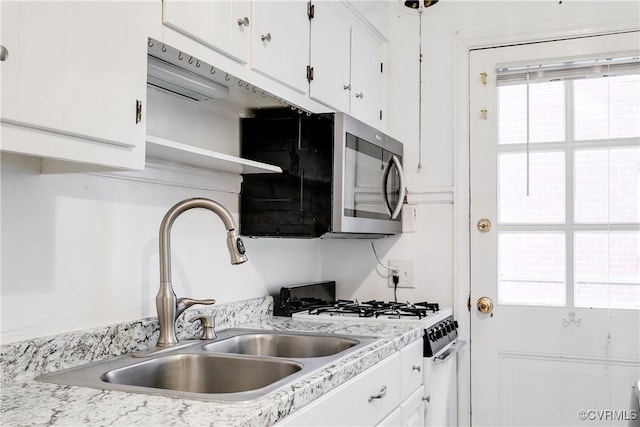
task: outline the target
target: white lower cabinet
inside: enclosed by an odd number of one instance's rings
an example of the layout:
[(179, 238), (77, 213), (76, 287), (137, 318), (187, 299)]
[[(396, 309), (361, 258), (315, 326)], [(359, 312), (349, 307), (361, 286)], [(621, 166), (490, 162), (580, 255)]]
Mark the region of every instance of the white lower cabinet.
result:
[(422, 385), (414, 391), (400, 406), (401, 416), (401, 424), (395, 424), (409, 427), (417, 427), (425, 425), (425, 404), (423, 399), (424, 395), (424, 389)]
[(404, 425), (407, 421), (420, 426), (424, 419), (422, 400), (422, 376), (418, 379), (413, 379), (403, 384), (403, 372), (409, 367), (422, 363), (422, 353), (416, 353), (416, 347), (422, 348), (422, 339), (377, 364), (371, 368), (285, 418), (277, 425), (282, 426), (349, 426)]

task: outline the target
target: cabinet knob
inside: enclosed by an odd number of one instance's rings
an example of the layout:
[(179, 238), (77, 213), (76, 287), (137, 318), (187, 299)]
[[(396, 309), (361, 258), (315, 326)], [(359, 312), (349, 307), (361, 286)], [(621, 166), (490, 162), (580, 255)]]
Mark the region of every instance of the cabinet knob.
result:
[(270, 42), (271, 40), (271, 35), (270, 33), (266, 33), (266, 34), (261, 35), (261, 41), (265, 42)]
[(237, 21), (238, 25), (241, 27), (248, 27), (250, 23), (248, 16), (243, 18), (239, 18)]
[(9, 53), (5, 46), (4, 45), (0, 45), (0, 61), (4, 62), (5, 61), (8, 59)]
[(343, 85), (343, 90), (351, 90), (351, 85), (349, 84), (347, 85)]
[(357, 98), (363, 99), (364, 95), (363, 96), (363, 92), (359, 92), (361, 93), (356, 93), (355, 97), (356, 95), (356, 99)]
[(417, 365), (413, 365), (412, 368), (412, 370), (417, 370), (415, 371), (421, 372), (421, 366)]

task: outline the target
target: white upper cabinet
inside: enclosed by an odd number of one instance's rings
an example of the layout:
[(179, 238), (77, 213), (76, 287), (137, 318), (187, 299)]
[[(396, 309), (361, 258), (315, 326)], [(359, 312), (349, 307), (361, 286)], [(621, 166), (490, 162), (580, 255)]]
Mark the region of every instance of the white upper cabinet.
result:
[(324, 2), (314, 4), (314, 16), (311, 22), (311, 36), (310, 63), (313, 68), (313, 79), (310, 83), (310, 98), (320, 102), (337, 111), (349, 112), (350, 95), (351, 39), (351, 25), (344, 12), (335, 2)]
[(231, 57), (239, 62), (244, 64), (249, 61), (250, 40), (252, 21), (250, 1), (237, 0), (231, 1), (210, 0), (206, 1), (163, 0), (163, 23), (188, 36)]
[(308, 93), (308, 83), (306, 75), (306, 68), (309, 62), (309, 30), (308, 3), (304, 1), (278, 1), (254, 0), (252, 4), (253, 12), (251, 51), (251, 68), (280, 82), (301, 93)]
[(347, 113), (377, 128), (381, 128), (383, 123), (381, 118), (384, 100), (383, 47), (379, 39), (362, 22), (362, 18), (356, 19), (352, 11), (343, 2), (315, 1), (311, 24), (310, 64), (313, 69), (313, 78), (310, 83), (310, 94), (311, 98), (335, 110)]
[(353, 26), (351, 33), (352, 50), (351, 55), (351, 80), (350, 115), (379, 128), (381, 123), (384, 97), (383, 66), (382, 47), (375, 37), (365, 30), (357, 26)]
[(144, 25), (148, 9), (141, 3), (117, 2), (2, 2), (2, 22), (1, 43), (7, 50), (8, 56), (0, 65), (2, 72), (2, 150), (7, 151), (110, 168), (140, 169), (144, 167), (145, 124), (143, 107), (146, 100), (146, 56), (148, 28)]

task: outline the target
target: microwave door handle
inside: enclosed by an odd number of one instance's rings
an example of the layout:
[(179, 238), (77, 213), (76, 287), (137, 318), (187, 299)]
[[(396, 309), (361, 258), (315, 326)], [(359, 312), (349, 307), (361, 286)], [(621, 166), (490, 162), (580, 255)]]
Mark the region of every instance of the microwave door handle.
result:
[[(394, 154), (385, 167), (383, 174), (383, 186), (382, 190), (385, 203), (385, 207), (391, 219), (395, 220), (401, 212), (402, 207), (406, 193), (404, 182), (404, 172), (400, 160)], [(394, 165), (398, 171), (400, 192), (397, 203), (394, 209), (392, 210), (386, 189), (386, 187), (392, 165)]]
[(393, 158), (391, 158), (386, 164), (383, 171), (381, 190), (382, 195), (385, 209), (390, 218), (392, 215), (393, 214), (387, 191), (386, 192), (388, 178), (390, 173), (393, 162)]

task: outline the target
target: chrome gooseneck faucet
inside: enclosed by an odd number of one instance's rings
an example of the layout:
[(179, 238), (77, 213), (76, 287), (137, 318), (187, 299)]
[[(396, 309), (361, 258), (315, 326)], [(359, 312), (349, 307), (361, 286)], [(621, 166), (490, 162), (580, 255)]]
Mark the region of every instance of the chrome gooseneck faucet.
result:
[(227, 237), (227, 245), (230, 255), (232, 264), (240, 264), (247, 261), (244, 245), (236, 230), (235, 221), (227, 209), (217, 202), (203, 198), (194, 198), (181, 201), (171, 208), (165, 215), (160, 225), (159, 240), (160, 270), (160, 287), (156, 299), (157, 314), (160, 326), (160, 334), (157, 345), (162, 347), (176, 345), (178, 341), (176, 335), (175, 324), (177, 317), (193, 304), (203, 304), (208, 305), (216, 303), (214, 299), (198, 300), (187, 298), (176, 298), (171, 281), (171, 262), (170, 233), (173, 223), (180, 214), (192, 208), (202, 208), (207, 209), (219, 216), (228, 232)]

